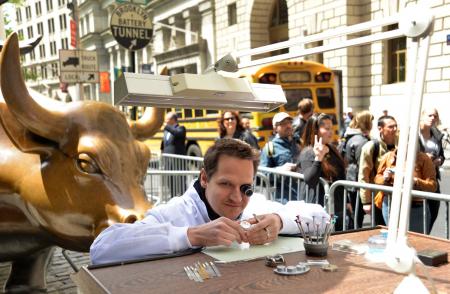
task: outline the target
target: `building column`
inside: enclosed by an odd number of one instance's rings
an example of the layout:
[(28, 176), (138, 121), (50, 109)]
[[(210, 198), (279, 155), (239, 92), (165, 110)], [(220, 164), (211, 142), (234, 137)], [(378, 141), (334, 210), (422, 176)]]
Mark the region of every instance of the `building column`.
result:
[(213, 63), (217, 59), (215, 39), (215, 25), (213, 13), (213, 6), (210, 0), (198, 3), (199, 11), (201, 18), (201, 39), (206, 40), (207, 46), (206, 44), (207, 51), (202, 51), (200, 58), (199, 73), (203, 72), (207, 67), (209, 65)]

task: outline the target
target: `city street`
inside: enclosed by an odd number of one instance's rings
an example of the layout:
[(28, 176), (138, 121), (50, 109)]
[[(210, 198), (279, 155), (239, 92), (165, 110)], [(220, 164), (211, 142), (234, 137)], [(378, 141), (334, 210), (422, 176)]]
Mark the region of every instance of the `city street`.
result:
[[(96, 236), (110, 224), (137, 220), (149, 206), (144, 199), (146, 195), (154, 207), (183, 193), (202, 165), (198, 158), (207, 155), (207, 148), (222, 138), (232, 138), (245, 141), (261, 150), (261, 167), (266, 156), (270, 167), (284, 172), (288, 164), (297, 164), (302, 175), (293, 172), (285, 178), (301, 178), (313, 189), (309, 176), (324, 180), (315, 192), (327, 193), (326, 185), (357, 171), (349, 169), (330, 145), (343, 137), (340, 130), (356, 132), (351, 135), (361, 139), (368, 134), (380, 136), (388, 147), (395, 145), (394, 135), (410, 126), (411, 134), (421, 134), (420, 140), (426, 151), (437, 156), (441, 151), (438, 134), (430, 127), (438, 126), (445, 135), (442, 141), (450, 144), (450, 117), (446, 99), (450, 93), (450, 0), (422, 1), (384, 1), (192, 0), (137, 0), (133, 1), (75, 0), (0, 0), (0, 127), (0, 254), (0, 292), (10, 274), (12, 260), (16, 261), (10, 285), (16, 287), (7, 293), (24, 293), (28, 285), (42, 285), (43, 281), (20, 272), (43, 272), (42, 263), (32, 263), (34, 252), (46, 246), (60, 246), (86, 251)], [(56, 247), (46, 273), (47, 288), (31, 292), (75, 294), (79, 291), (70, 277), (79, 268), (90, 264), (89, 252), (66, 251), (75, 267), (63, 257), (63, 248)], [(435, 237), (449, 239), (449, 203), (441, 203), (437, 219), (430, 234)], [(272, 178), (263, 170), (260, 182), (268, 198), (274, 200), (286, 181), (279, 173)], [(219, 182), (220, 190), (235, 185), (239, 201), (244, 204), (248, 192), (262, 193), (249, 177), (245, 183)], [(450, 196), (450, 145), (441, 171), (440, 192)], [(268, 242), (277, 236), (268, 221), (279, 227), (278, 218), (260, 214)], [(166, 245), (148, 247), (147, 239), (137, 239), (129, 254), (140, 248), (145, 256), (150, 249), (167, 253)], [(297, 144), (315, 151), (310, 160), (315, 169), (309, 169), (295, 149)], [(433, 168), (423, 160), (416, 168), (415, 177), (431, 179)], [(215, 202), (208, 197), (222, 197), (212, 183), (207, 194), (209, 203), (195, 202), (202, 210)], [(174, 153), (176, 157), (154, 156), (149, 165), (146, 160), (148, 151), (143, 142), (153, 152)], [(169, 212), (170, 219), (158, 220), (167, 225), (193, 226), (172, 221), (179, 214)], [(220, 158), (216, 157), (208, 181), (220, 170)], [(288, 199), (309, 199), (308, 192), (298, 195), (294, 191)], [(422, 236), (426, 247), (436, 249), (428, 236)], [(278, 138), (290, 146), (273, 149)], [(154, 230), (148, 230), (152, 242), (161, 238)], [(371, 227), (370, 216), (365, 214), (363, 227)], [(395, 160), (385, 170), (395, 175)], [(365, 281), (364, 274), (349, 275), (359, 281)], [(151, 276), (147, 281), (152, 284), (156, 281), (153, 271), (147, 271)], [(386, 285), (385, 280), (371, 277), (372, 282)], [(169, 243), (178, 240), (168, 230)], [(316, 242), (329, 240), (319, 236), (318, 224)], [(366, 118), (365, 128), (359, 115), (364, 113)], [(386, 172), (383, 184), (391, 185)], [(167, 290), (167, 283), (153, 291)], [(212, 209), (220, 215), (229, 216), (219, 209)], [(336, 190), (329, 199), (341, 197)], [(356, 242), (368, 243), (366, 235)], [(280, 292), (273, 283), (270, 292)], [(338, 276), (347, 270), (340, 265)], [(350, 154), (358, 154), (357, 144)], [(398, 214), (398, 209), (391, 209), (392, 216)], [(326, 227), (333, 228), (334, 222), (330, 220)], [(440, 267), (439, 274), (450, 276)], [(283, 131), (290, 124), (292, 133)], [(292, 155), (288, 160), (281, 158), (288, 153)], [(410, 243), (417, 246), (410, 234)]]

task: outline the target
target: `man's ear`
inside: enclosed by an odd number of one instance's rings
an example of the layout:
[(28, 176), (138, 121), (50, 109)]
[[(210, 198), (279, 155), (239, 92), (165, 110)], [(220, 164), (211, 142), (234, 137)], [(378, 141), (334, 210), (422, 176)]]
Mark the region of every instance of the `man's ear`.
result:
[(207, 178), (206, 173), (203, 167), (200, 172), (200, 183), (203, 188), (206, 188), (207, 184)]

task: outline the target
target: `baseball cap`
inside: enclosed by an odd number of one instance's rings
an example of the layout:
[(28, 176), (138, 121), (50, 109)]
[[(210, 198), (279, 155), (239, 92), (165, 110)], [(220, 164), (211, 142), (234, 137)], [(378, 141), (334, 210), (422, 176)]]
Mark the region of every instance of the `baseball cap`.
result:
[(272, 121), (274, 127), (279, 123), (284, 120), (284, 119), (289, 118), (292, 120), (294, 119), (287, 113), (283, 112), (278, 112), (280, 113), (275, 114)]

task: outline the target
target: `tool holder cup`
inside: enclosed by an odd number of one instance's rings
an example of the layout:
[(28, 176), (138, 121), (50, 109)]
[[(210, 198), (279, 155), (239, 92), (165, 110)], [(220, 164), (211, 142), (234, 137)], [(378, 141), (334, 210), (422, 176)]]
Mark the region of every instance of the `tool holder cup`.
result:
[(337, 217), (333, 217), (329, 220), (325, 218), (319, 219), (312, 217), (312, 224), (306, 221), (302, 225), (302, 220), (298, 214), (296, 221), (298, 227), (302, 238), (303, 238), (303, 243), (305, 250), (305, 254), (308, 256), (323, 257), (327, 256), (328, 248), (329, 244), (328, 242), (331, 232), (334, 228)]
[(303, 243), (305, 250), (305, 254), (308, 256), (320, 257), (324, 257), (327, 256), (328, 248), (329, 245), (327, 240), (326, 242), (323, 237), (315, 238), (317, 237), (313, 237), (307, 238), (309, 237), (305, 238), (304, 239), (304, 243)]

